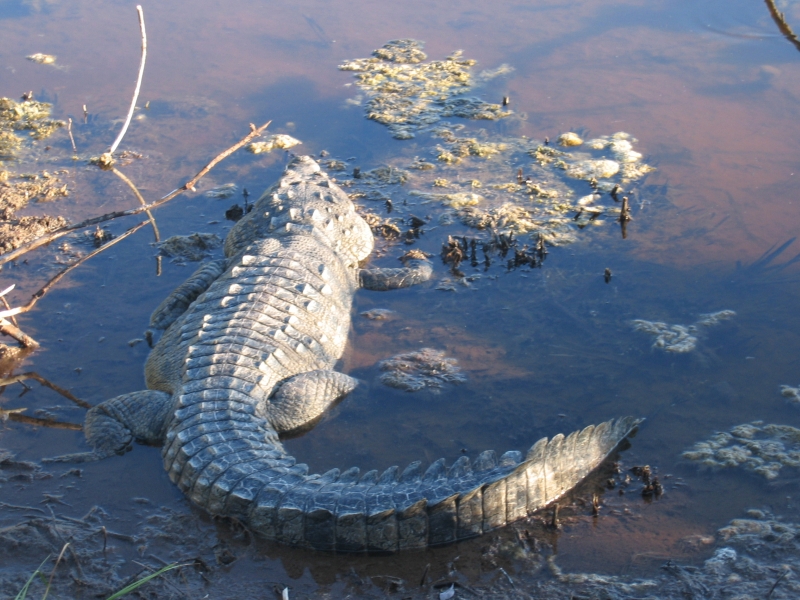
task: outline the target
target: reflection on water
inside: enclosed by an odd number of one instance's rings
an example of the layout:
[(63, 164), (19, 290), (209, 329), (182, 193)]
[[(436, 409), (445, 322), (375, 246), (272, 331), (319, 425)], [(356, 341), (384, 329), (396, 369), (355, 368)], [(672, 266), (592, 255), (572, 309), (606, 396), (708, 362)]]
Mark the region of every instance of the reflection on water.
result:
[[(591, 519), (591, 506), (578, 504), (559, 531), (541, 538), (557, 547), (560, 568), (566, 571), (653, 576), (667, 559), (696, 563), (712, 553), (709, 543), (690, 544), (754, 507), (769, 506), (778, 516), (796, 513), (796, 475), (784, 467), (774, 485), (741, 470), (705, 471), (681, 460), (680, 453), (714, 434), (754, 420), (797, 426), (798, 410), (781, 396), (781, 385), (798, 385), (798, 242), (797, 179), (800, 175), (800, 56), (761, 3), (597, 1), (441, 5), (412, 1), (373, 8), (340, 2), (300, 2), (277, 6), (241, 0), (220, 9), (212, 2), (145, 4), (149, 49), (140, 109), (122, 146), (143, 154), (121, 168), (151, 201), (183, 183), (211, 157), (246, 133), (248, 123), (274, 119), (270, 130), (300, 139), (299, 152), (322, 152), (365, 170), (431, 157), (429, 137), (398, 141), (346, 101), (358, 93), (337, 66), (399, 37), (425, 40), (428, 54), (443, 57), (459, 47), (483, 69), (509, 63), (516, 71), (479, 92), (487, 103), (509, 97), (516, 117), (506, 122), (466, 122), (466, 134), (541, 139), (572, 130), (586, 139), (624, 130), (638, 137), (637, 149), (657, 170), (641, 181), (627, 239), (588, 226), (573, 245), (551, 249), (542, 267), (508, 270), (496, 263), (486, 278), (446, 293), (432, 285), (389, 293), (359, 291), (344, 369), (364, 383), (309, 434), (286, 442), (290, 452), (317, 472), (356, 465), (365, 469), (495, 450), (526, 449), (539, 438), (627, 414), (648, 417), (621, 465), (651, 464), (662, 478), (666, 494), (646, 505), (634, 485), (621, 497), (618, 488), (605, 493), (599, 519)], [(513, 532), (396, 559), (328, 556), (272, 546), (253, 546), (229, 524), (215, 524), (189, 506), (165, 476), (157, 449), (139, 447), (123, 458), (81, 466), (81, 476), (41, 478), (0, 470), (0, 503), (38, 507), (46, 492), (70, 505), (50, 504), (58, 515), (81, 517), (96, 503), (108, 511), (115, 529), (130, 535), (159, 505), (182, 516), (181, 527), (206, 532), (183, 544), (173, 536), (153, 542), (152, 553), (173, 561), (195, 551), (221, 561), (219, 543), (243, 557), (231, 567), (214, 567), (211, 589), (279, 582), (309, 595), (322, 584), (338, 597), (368, 580), (380, 591), (394, 591), (387, 578), (401, 578), (415, 589), (428, 564), (428, 583), (447, 575), (449, 562), (471, 583), (492, 581), (501, 565), (518, 582), (536, 579), (522, 558), (495, 558)], [(114, 138), (129, 100), (140, 55), (135, 10), (123, 4), (10, 2), (0, 7), (0, 96), (18, 97), (31, 89), (39, 100), (53, 102), (55, 118), (71, 118), (80, 156), (101, 153)], [(128, 344), (141, 337), (151, 311), (192, 269), (165, 260), (162, 277), (155, 276), (149, 232), (130, 238), (80, 267), (19, 321), (43, 346), (20, 370), (34, 370), (91, 403), (140, 388), (147, 344)], [(203, 180), (201, 189), (161, 208), (156, 215), (162, 236), (228, 232), (225, 211), (242, 198), (214, 199), (201, 193), (229, 182), (256, 193), (280, 174), (285, 156), (235, 154)], [(52, 137), (40, 163), (7, 166), (22, 171), (70, 168), (71, 195), (58, 206), (71, 221), (138, 204), (119, 179), (72, 162), (68, 136)], [(469, 381), (438, 394), (402, 392), (380, 385), (378, 360), (428, 346), (457, 359)], [(737, 315), (707, 332), (690, 352), (679, 354), (652, 349), (653, 338), (633, 330), (632, 320), (688, 324), (723, 308)], [(83, 449), (79, 431), (42, 430), (6, 422), (0, 445), (28, 461)], [(0, 398), (3, 409), (19, 408), (79, 423), (84, 411), (43, 388), (7, 387)], [(21, 302), (55, 272), (58, 248), (50, 248), (2, 270), (3, 286), (17, 282)], [(415, 246), (439, 255), (442, 232), (430, 225)], [(800, 3), (778, 2), (788, 24), (800, 29)], [(24, 59), (37, 52), (56, 55), (63, 71)], [(370, 320), (357, 314), (379, 308), (395, 311), (389, 320)], [(24, 512), (1, 508), (3, 525), (18, 523)], [(38, 564), (34, 551), (17, 559), (31, 572)], [(120, 541), (118, 559), (131, 560), (137, 552)], [(381, 263), (393, 267), (397, 246), (390, 246)], [(130, 225), (113, 221), (108, 228), (117, 235)], [(465, 266), (465, 275), (481, 274), (481, 267)], [(447, 276), (447, 266), (437, 264), (437, 279)], [(369, 208), (389, 217), (378, 202)]]

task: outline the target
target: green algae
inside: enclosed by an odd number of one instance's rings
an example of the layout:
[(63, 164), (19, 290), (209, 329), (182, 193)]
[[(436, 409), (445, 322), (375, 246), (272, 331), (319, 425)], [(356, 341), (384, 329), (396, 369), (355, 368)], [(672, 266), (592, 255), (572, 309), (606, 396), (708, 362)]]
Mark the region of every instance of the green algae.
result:
[(501, 105), (489, 103), (467, 95), (485, 80), (510, 71), (508, 67), (476, 76), (471, 72), (476, 61), (462, 58), (461, 51), (455, 52), (443, 60), (427, 61), (427, 56), (422, 50), (424, 44), (416, 40), (405, 39), (392, 41), (372, 53), (372, 57), (348, 61), (339, 66), (340, 70), (356, 72), (356, 84), (368, 97), (365, 107), (367, 117), (387, 126), (396, 139), (411, 139), (417, 132), (431, 127), (445, 118), (456, 117), (475, 120), (496, 120), (511, 115)]
[(720, 432), (715, 434), (708, 440), (696, 443), (692, 448), (682, 453), (682, 457), (710, 468), (730, 468), (739, 467), (760, 475), (769, 480), (777, 478), (783, 467), (800, 467), (800, 429), (788, 425), (764, 424), (761, 420), (733, 427), (729, 432)]
[(632, 321), (634, 330), (650, 334), (656, 337), (653, 348), (673, 353), (688, 353), (696, 348), (700, 332), (702, 327), (710, 327), (735, 316), (735, 312), (731, 310), (724, 310), (701, 315), (698, 321), (691, 325), (672, 325), (662, 322), (653, 322), (641, 319)]
[[(427, 149), (401, 166), (401, 158), (379, 173), (354, 169), (353, 179), (340, 181), (356, 200), (365, 188), (381, 186), (389, 196), (382, 197), (389, 212), (423, 204), (431, 220), (439, 224), (445, 236), (460, 235), (459, 224), (485, 233), (477, 238), (485, 241), (501, 235), (530, 236), (534, 242), (560, 246), (578, 240), (581, 229), (620, 221), (624, 194), (627, 217), (634, 205), (635, 183), (653, 170), (635, 148), (638, 141), (625, 131), (593, 137), (567, 131), (550, 142), (475, 128), (469, 121), (502, 119), (512, 114), (503, 107), (472, 97), (478, 85), (511, 71), (507, 66), (474, 74), (475, 63), (457, 52), (442, 60), (429, 60), (419, 40), (392, 40), (369, 57), (345, 62), (339, 69), (353, 72), (360, 94), (352, 103), (363, 103), (366, 117), (386, 125), (395, 139), (407, 139), (426, 133), (416, 148)], [(462, 117), (466, 122), (447, 122), (448, 117)], [(403, 171), (403, 177), (391, 177), (394, 168)], [(407, 234), (404, 242), (414, 243)]]
[(277, 149), (288, 149), (293, 147), (302, 143), (302, 142), (286, 134), (275, 134), (267, 137), (265, 140), (251, 143), (247, 146), (247, 150), (254, 154), (267, 153)]
[(28, 132), (28, 136), (36, 140), (44, 140), (66, 124), (62, 121), (50, 119), (52, 105), (34, 100), (27, 100), (19, 102), (3, 97), (0, 101), (0, 159), (7, 159), (18, 158), (23, 139), (18, 132)]

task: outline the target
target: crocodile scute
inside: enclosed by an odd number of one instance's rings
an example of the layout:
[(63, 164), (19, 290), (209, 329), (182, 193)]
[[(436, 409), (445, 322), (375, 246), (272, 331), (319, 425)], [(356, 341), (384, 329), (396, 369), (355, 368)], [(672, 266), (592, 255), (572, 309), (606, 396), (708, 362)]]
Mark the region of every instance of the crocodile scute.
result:
[(416, 461), (401, 472), (398, 467), (362, 473), (356, 468), (313, 475), (284, 450), (280, 435), (312, 426), (329, 407), (355, 388), (356, 380), (332, 369), (345, 351), (354, 293), (362, 286), (382, 291), (421, 283), (431, 278), (432, 266), (423, 259), (397, 269), (361, 269), (373, 248), (372, 233), (347, 196), (311, 157), (298, 157), (227, 235), (224, 259), (204, 265), (155, 310), (150, 325), (165, 330), (144, 367), (148, 390), (124, 394), (91, 408), (83, 429), (93, 452), (71, 456), (77, 460), (97, 459), (127, 451), (134, 440), (161, 445), (164, 466), (171, 479), (193, 503), (212, 514), (237, 518), (260, 536), (285, 544), (337, 552), (389, 552), (450, 543), (502, 527), (554, 502), (577, 485), (628, 437), (641, 421), (628, 417), (539, 441), (526, 453), (485, 451), (472, 462), (464, 455), (448, 466), (442, 458), (426, 468)]

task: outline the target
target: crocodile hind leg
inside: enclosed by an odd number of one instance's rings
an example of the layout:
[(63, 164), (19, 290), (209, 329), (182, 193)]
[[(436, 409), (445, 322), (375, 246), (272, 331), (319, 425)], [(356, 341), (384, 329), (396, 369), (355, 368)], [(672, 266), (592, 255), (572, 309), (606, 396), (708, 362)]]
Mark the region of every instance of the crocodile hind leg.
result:
[(168, 414), (172, 406), (172, 395), (165, 392), (146, 390), (122, 395), (103, 402), (89, 410), (85, 420), (84, 431), (87, 441), (93, 448), (92, 452), (73, 454), (49, 459), (45, 462), (82, 462), (96, 460), (123, 453), (131, 449), (131, 445), (134, 440), (149, 444), (162, 444)]
[(350, 392), (357, 386), (357, 380), (347, 375), (331, 370), (314, 370), (288, 378), (271, 397), (266, 408), (267, 418), (278, 433), (285, 433), (308, 427), (314, 423), (330, 406)]

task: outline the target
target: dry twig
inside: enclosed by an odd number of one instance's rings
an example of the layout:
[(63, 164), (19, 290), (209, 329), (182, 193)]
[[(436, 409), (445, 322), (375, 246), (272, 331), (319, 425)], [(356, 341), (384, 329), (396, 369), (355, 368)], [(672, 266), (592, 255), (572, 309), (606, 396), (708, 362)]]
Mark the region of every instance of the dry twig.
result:
[(73, 150), (74, 153), (77, 154), (77, 149), (74, 138), (72, 132), (72, 120), (70, 117), (68, 120), (68, 132), (71, 142)]
[(142, 40), (142, 53), (139, 71), (136, 85), (130, 108), (124, 125), (118, 136), (109, 149), (108, 153), (113, 154), (122, 140), (128, 128), (134, 112), (140, 89), (143, 76), (146, 58), (146, 54), (147, 44), (145, 26), (142, 6), (137, 4), (137, 8)]
[(23, 245), (15, 250), (0, 256), (0, 265), (16, 259), (30, 251), (48, 244), (73, 231), (125, 216), (131, 216), (154, 209), (168, 202), (187, 190), (195, 190), (195, 184), (219, 162), (257, 137), (270, 125), (270, 121), (258, 128), (251, 124), (251, 132), (241, 140), (217, 156), (188, 182), (157, 201), (147, 205), (123, 211), (116, 211), (85, 220), (77, 224), (64, 227), (49, 233)]
[(4, 387), (16, 383), (20, 383), (25, 380), (32, 379), (63, 396), (78, 405), (86, 409), (91, 409), (92, 405), (76, 397), (67, 390), (50, 382), (35, 372), (27, 372), (17, 375), (0, 379), (0, 387)]
[[(135, 185), (130, 179), (117, 169), (112, 167), (111, 172), (120, 178), (123, 182), (127, 184), (139, 201), (142, 206), (147, 206), (147, 203)], [(161, 242), (160, 233), (154, 217), (150, 210), (145, 210), (145, 212), (150, 219), (153, 228), (155, 240), (157, 242)]]
[[(4, 318), (0, 317), (0, 334), (6, 335), (18, 341), (23, 348), (31, 349), (35, 349), (39, 347), (38, 342), (26, 334), (20, 329), (9, 321)], [(11, 311), (4, 311), (7, 312), (12, 312), (17, 309), (11, 309)]]
[[(6, 299), (4, 296), (15, 288), (15, 284), (13, 284), (7, 288), (0, 293), (0, 299), (5, 307), (9, 310), (12, 308)], [(18, 324), (14, 316), (10, 318), (10, 319), (14, 326), (18, 327)]]
[(83, 424), (78, 424), (58, 421), (27, 416), (20, 414), (16, 410), (13, 412), (9, 411), (3, 415), (10, 421), (36, 426), (42, 426), (57, 429), (62, 429), (80, 431), (83, 429)]
[(2, 321), (7, 317), (27, 312), (62, 278), (70, 271), (86, 261), (131, 235), (150, 222), (149, 221), (143, 221), (107, 243), (81, 258), (58, 273), (49, 282), (33, 295), (31, 299), (26, 305), (9, 310), (4, 311), (0, 311), (0, 325), (2, 325)]
[(775, 4), (774, 0), (764, 0), (772, 17), (782, 34), (800, 51), (800, 39), (786, 21), (784, 13), (780, 12)]

